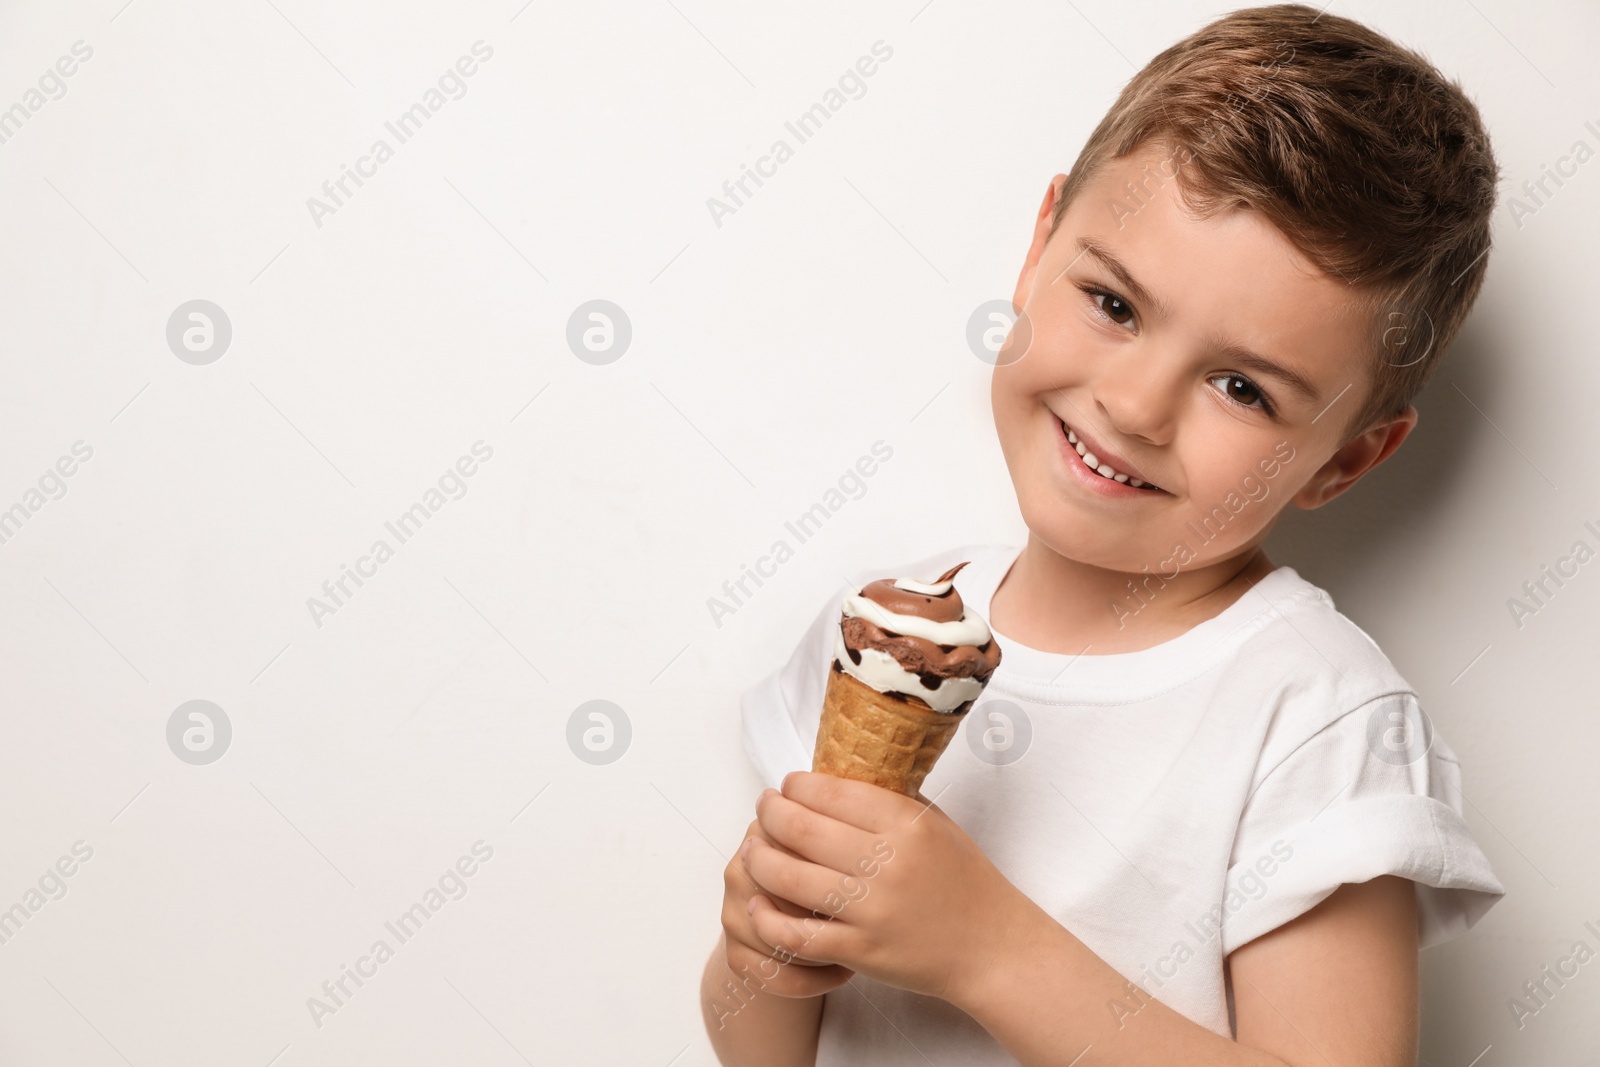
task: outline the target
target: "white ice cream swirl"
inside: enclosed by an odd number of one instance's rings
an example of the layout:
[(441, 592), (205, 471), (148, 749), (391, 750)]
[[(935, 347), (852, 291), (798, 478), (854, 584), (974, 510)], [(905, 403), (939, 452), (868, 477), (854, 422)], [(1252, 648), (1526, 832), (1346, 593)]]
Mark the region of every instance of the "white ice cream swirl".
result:
[[(841, 630), (836, 633), (835, 659), (841, 669), (880, 692), (913, 695), (938, 712), (953, 712), (981, 694), (987, 682), (973, 677), (942, 677), (937, 688), (929, 688), (916, 673), (906, 670), (894, 656), (874, 647), (855, 650), (861, 662), (853, 662)], [(862, 617), (884, 631), (920, 638), (941, 646), (983, 646), (992, 639), (988, 626), (980, 616), (965, 607), (960, 619), (944, 622), (893, 612), (858, 592), (842, 599), (843, 615)], [(896, 588), (932, 596), (943, 596), (951, 589), (952, 581), (925, 583), (903, 578), (892, 583)]]

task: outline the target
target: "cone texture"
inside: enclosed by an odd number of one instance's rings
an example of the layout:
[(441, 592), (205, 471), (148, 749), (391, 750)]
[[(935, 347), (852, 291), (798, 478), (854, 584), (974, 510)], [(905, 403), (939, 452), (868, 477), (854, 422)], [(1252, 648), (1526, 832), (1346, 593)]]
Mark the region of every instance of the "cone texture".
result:
[(829, 675), (813, 757), (813, 771), (875, 784), (914, 797), (920, 797), (920, 786), (964, 720), (966, 713), (941, 713), (894, 694), (882, 693), (836, 667)]

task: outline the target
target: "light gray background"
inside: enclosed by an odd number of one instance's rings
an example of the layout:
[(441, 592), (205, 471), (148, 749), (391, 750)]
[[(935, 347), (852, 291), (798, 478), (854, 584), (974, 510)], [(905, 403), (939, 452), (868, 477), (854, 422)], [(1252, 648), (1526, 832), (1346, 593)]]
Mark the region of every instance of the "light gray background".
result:
[[(82, 839), (94, 854), (0, 951), (0, 1063), (15, 1064), (713, 1064), (695, 1000), (700, 969), (717, 933), (721, 872), (760, 786), (739, 745), (737, 695), (781, 662), (846, 570), (908, 561), (952, 544), (1023, 536), (988, 410), (988, 371), (963, 340), (970, 311), (1012, 291), (1039, 199), (1139, 64), (1229, 7), (1209, 4), (717, 4), (694, 0), (617, 4), (98, 0), (0, 9), (0, 109), (14, 104), (80, 39), (94, 54), (0, 150), (4, 364), (0, 510), (18, 502), (77, 440), (94, 454), (0, 551), (2, 910)], [(1487, 288), (1466, 333), (1423, 398), (1418, 434), (1356, 492), (1274, 536), (1270, 555), (1325, 587), (1410, 678), (1465, 767), (1466, 816), (1510, 893), (1475, 931), (1424, 956), (1427, 1065), (1579, 1064), (1600, 1022), (1600, 963), (1591, 963), (1519, 1031), (1506, 1001), (1600, 922), (1594, 661), (1600, 561), (1518, 630), (1505, 602), (1600, 522), (1593, 311), (1600, 162), (1591, 162), (1520, 226), (1502, 202)], [(1597, 14), (1586, 5), (1463, 2), (1338, 4), (1461, 77), (1491, 126), (1509, 195), (1600, 127)], [(881, 437), (894, 457), (733, 616), (715, 625), (706, 604)], [(494, 456), (347, 604), (317, 627), (306, 604), (480, 439)], [(481, 838), (494, 857), (334, 1015), (315, 1025), (306, 1004)], [(706, 204), (882, 38), (893, 58), (735, 214), (716, 226)], [(317, 227), (306, 204), (480, 39), (494, 55), (346, 204)], [(193, 299), (213, 300), (232, 321), (231, 347), (209, 366), (179, 361), (165, 342), (168, 316)], [(634, 339), (609, 366), (580, 361), (564, 341), (572, 310), (600, 298), (626, 310)], [(234, 735), (221, 760), (194, 767), (167, 748), (168, 717), (195, 698), (224, 708)], [(565, 740), (572, 710), (599, 698), (625, 709), (633, 739), (609, 766), (581, 762)]]

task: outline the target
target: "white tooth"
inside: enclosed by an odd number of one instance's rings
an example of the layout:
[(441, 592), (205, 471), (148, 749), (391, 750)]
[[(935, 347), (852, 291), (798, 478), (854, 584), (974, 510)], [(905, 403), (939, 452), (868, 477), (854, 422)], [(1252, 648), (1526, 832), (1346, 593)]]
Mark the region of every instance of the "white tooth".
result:
[(1065, 431), (1069, 441), (1074, 447), (1078, 455), (1084, 459), (1085, 463), (1103, 477), (1140, 488), (1146, 484), (1140, 480), (1118, 472), (1108, 464), (1101, 463), (1093, 453), (1089, 452), (1083, 443), (1069, 427)]

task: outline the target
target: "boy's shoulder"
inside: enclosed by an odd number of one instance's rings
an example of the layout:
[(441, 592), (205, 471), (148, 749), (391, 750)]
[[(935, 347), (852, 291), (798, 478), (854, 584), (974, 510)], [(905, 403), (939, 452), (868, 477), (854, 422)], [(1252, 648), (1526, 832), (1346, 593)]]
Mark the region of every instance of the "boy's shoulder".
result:
[(1341, 692), (1375, 694), (1397, 690), (1411, 691), (1410, 685), (1370, 634), (1339, 609), (1329, 592), (1300, 575), (1294, 568), (1282, 564), (1245, 596), (1258, 598), (1258, 611), (1251, 620), (1256, 623), (1238, 650), (1258, 662), (1267, 663), (1287, 677), (1321, 679), (1326, 685), (1336, 685)]
[[(1369, 744), (1377, 743), (1401, 727), (1433, 735), (1433, 727), (1420, 705), (1417, 692), (1369, 633), (1337, 607), (1330, 594), (1285, 565), (1273, 571), (1274, 589), (1247, 637), (1236, 647), (1237, 659), (1226, 668), (1239, 677), (1246, 666), (1267, 672), (1271, 700), (1259, 765), (1269, 768), (1332, 727), (1368, 732)], [(1441, 757), (1454, 762), (1453, 753), (1440, 737), (1436, 746)]]

